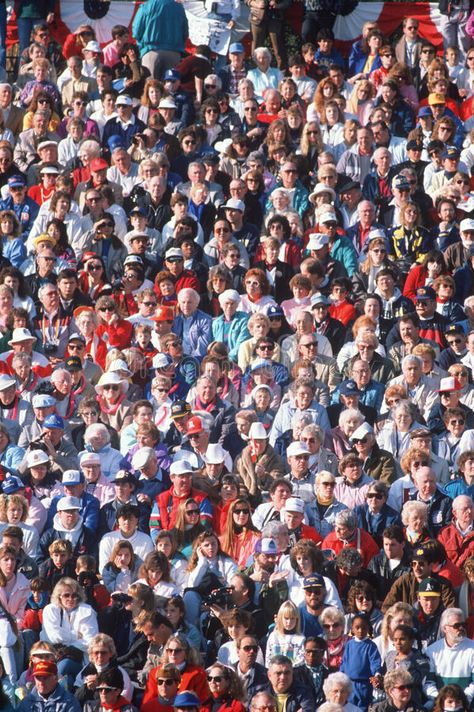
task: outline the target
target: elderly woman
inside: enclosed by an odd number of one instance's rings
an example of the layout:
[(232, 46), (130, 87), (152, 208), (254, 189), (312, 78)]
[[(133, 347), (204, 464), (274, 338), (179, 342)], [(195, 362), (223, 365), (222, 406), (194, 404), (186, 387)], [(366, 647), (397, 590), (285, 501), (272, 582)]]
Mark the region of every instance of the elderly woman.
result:
[[(323, 446), (324, 438), (324, 434), (320, 426), (310, 423), (302, 428), (298, 439), (306, 445), (310, 452), (310, 457), (308, 465), (309, 469), (315, 472), (323, 470), (327, 470), (336, 475), (338, 470), (338, 465), (337, 458), (333, 452)], [(324, 405), (320, 397), (317, 401)]]
[(214, 340), (222, 342), (228, 347), (230, 360), (237, 362), (240, 345), (251, 338), (248, 326), (249, 322), (249, 316), (247, 312), (237, 310), (241, 299), (239, 293), (233, 289), (227, 289), (218, 295), (218, 299), (222, 314), (212, 321), (212, 334)]
[[(324, 662), (331, 673), (335, 673), (341, 665), (344, 648), (349, 638), (344, 632), (345, 620), (344, 615), (341, 610), (333, 606), (329, 606), (323, 610), (319, 618), (320, 623), (324, 631), (324, 635), (327, 645), (327, 650), (325, 656)], [(324, 692), (328, 697), (328, 692), (324, 686)], [(348, 690), (346, 700), (349, 696), (351, 690)], [(346, 675), (343, 677), (350, 681)], [(331, 679), (332, 675), (330, 675), (327, 680)]]
[(339, 460), (352, 451), (352, 443), (350, 439), (353, 433), (364, 423), (365, 419), (361, 412), (355, 408), (347, 408), (340, 413), (338, 425), (327, 432), (326, 439), (327, 447), (333, 451)]
[(425, 448), (424, 443), (421, 446), (413, 443), (400, 459), (400, 467), (402, 474), (390, 487), (388, 502), (389, 506), (396, 511), (400, 511), (404, 503), (410, 498), (416, 494), (416, 488), (414, 482), (414, 478), (418, 469), (422, 467), (432, 466), (430, 449)]
[(101, 423), (96, 423), (88, 426), (84, 434), (84, 441), (86, 449), (79, 453), (79, 458), (86, 452), (95, 452), (100, 454), (102, 474), (109, 479), (120, 469), (120, 465), (122, 458), (120, 451), (111, 447), (110, 443), (111, 439), (109, 431), (105, 425)]
[[(251, 337), (241, 343), (238, 350), (238, 366), (244, 373), (251, 363), (253, 359), (255, 346), (259, 338), (268, 336), (270, 329), (270, 319), (264, 314), (259, 313), (252, 314), (248, 320), (247, 325)], [(281, 357), (280, 345), (275, 344), (273, 355), (273, 360), (280, 361)]]
[[(266, 47), (256, 47), (253, 51), (253, 57), (256, 67), (247, 73), (247, 79), (251, 80), (254, 88), (256, 98), (260, 103), (264, 98), (265, 90), (269, 88), (278, 89), (278, 84), (282, 77), (281, 71), (270, 66), (272, 57), (271, 53)], [(282, 60), (280, 57), (279, 65)]]
[(98, 395), (98, 400), (101, 412), (100, 416), (103, 423), (112, 427), (119, 433), (125, 427), (131, 424), (133, 419), (131, 410), (133, 405), (126, 398), (126, 394), (129, 386), (128, 381), (121, 379), (119, 375), (115, 372), (106, 372), (100, 378), (95, 389)]
[(428, 505), (423, 502), (421, 502), (411, 500), (404, 503), (401, 513), (402, 522), (405, 528), (405, 535), (409, 545), (413, 550), (424, 542), (432, 538), (428, 528)]
[(303, 378), (299, 378), (292, 384), (290, 397), (281, 403), (272, 426), (270, 434), (270, 443), (274, 445), (277, 439), (286, 432), (291, 429), (293, 416), (298, 413), (306, 412), (311, 416), (311, 420), (325, 431), (330, 429), (329, 419), (325, 408), (318, 403), (315, 399), (315, 386), (312, 380)]
[[(325, 470), (320, 470), (316, 476), (314, 488), (316, 498), (306, 505), (306, 515), (308, 520), (308, 524), (313, 527), (320, 533), (323, 538), (327, 536), (334, 528), (336, 515), (341, 511), (346, 509), (346, 505), (338, 501), (334, 494), (336, 483), (336, 478), (333, 473)], [(303, 430), (305, 431), (312, 426), (308, 426)]]
[[(103, 633), (98, 633), (92, 640), (89, 645), (88, 650), (89, 663), (83, 668), (75, 680), (76, 694), (77, 699), (83, 704), (86, 702), (94, 699), (94, 694), (97, 687), (97, 680), (98, 674), (115, 667), (115, 659), (117, 656), (116, 646), (113, 640), (110, 636)], [(133, 694), (133, 687), (128, 674), (124, 667), (118, 666), (124, 678), (124, 684), (122, 693), (126, 700), (131, 701)]]
[(354, 512), (348, 509), (346, 509), (336, 514), (335, 521), (334, 531), (328, 534), (321, 545), (322, 549), (331, 549), (337, 556), (343, 549), (348, 548), (356, 549), (362, 557), (363, 565), (366, 568), (372, 557), (379, 553), (379, 547), (371, 536), (365, 531), (357, 526), (357, 518)]
[(412, 402), (406, 400), (400, 402), (393, 410), (393, 420), (386, 423), (377, 436), (377, 441), (379, 446), (393, 455), (396, 461), (410, 448), (410, 432), (423, 426), (415, 420), (415, 408)]
[(345, 673), (339, 672), (332, 672), (326, 679), (323, 684), (323, 690), (327, 701), (319, 709), (325, 712), (332, 712), (333, 707), (335, 712), (358, 712), (359, 708), (348, 701), (353, 689), (352, 683), (350, 679)]
[[(431, 378), (424, 374), (424, 365), (423, 358), (415, 354), (409, 354), (404, 357), (401, 363), (402, 374), (391, 381), (389, 385), (403, 385), (407, 392), (411, 402), (417, 407), (418, 411), (426, 420), (429, 418), (431, 410), (437, 401), (438, 394)], [(418, 348), (419, 344), (414, 348)]]
[(387, 504), (388, 494), (388, 487), (384, 482), (376, 481), (368, 486), (366, 493), (366, 502), (357, 506), (354, 511), (357, 517), (358, 525), (369, 533), (381, 548), (383, 543), (383, 533), (386, 528), (394, 524), (400, 524), (400, 518), (397, 512)]
[[(400, 667), (385, 674), (383, 684), (388, 699), (376, 704), (372, 708), (374, 712), (406, 712), (408, 709), (411, 712), (420, 712), (424, 708), (414, 704), (412, 698), (412, 689), (414, 684), (414, 680), (410, 672), (402, 667)], [(447, 706), (442, 709), (447, 709)]]
[(258, 422), (251, 425), (248, 436), (250, 441), (238, 457), (235, 463), (235, 469), (249, 494), (250, 500), (254, 507), (262, 502), (262, 494), (267, 493), (272, 481), (285, 475), (285, 468), (283, 462), (269, 443), (269, 435), (263, 424)]
[(357, 454), (350, 452), (340, 460), (339, 467), (339, 476), (335, 487), (334, 494), (337, 500), (341, 502), (351, 509), (358, 505), (364, 504), (366, 499), (366, 495), (369, 486), (373, 481), (363, 470), (363, 460), (359, 458)]
[(97, 614), (91, 606), (85, 603), (85, 594), (81, 586), (72, 578), (64, 577), (56, 585), (51, 596), (51, 603), (44, 608), (42, 629), (39, 638), (55, 645), (62, 644), (65, 648), (65, 656), (58, 662), (58, 671), (60, 675), (67, 676), (71, 689), (77, 674), (82, 668), (84, 657), (93, 639), (98, 633)]

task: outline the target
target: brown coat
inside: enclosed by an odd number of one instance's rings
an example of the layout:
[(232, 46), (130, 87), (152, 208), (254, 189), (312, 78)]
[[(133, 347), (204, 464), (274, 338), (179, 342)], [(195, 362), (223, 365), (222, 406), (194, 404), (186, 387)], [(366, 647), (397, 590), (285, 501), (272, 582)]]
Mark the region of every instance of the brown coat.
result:
[(273, 480), (283, 477), (285, 473), (284, 465), (279, 455), (276, 454), (272, 446), (268, 444), (265, 452), (259, 460), (258, 465), (262, 467), (265, 472), (263, 477), (257, 474), (255, 470), (255, 464), (252, 460), (249, 445), (245, 447), (235, 462), (235, 468), (242, 482), (251, 496), (258, 495), (260, 491), (268, 490)]

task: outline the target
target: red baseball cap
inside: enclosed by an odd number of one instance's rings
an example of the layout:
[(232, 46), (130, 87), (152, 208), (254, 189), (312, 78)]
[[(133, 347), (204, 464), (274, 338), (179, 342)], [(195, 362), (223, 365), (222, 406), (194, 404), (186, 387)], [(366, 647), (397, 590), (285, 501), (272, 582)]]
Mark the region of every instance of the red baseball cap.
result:
[(94, 158), (90, 163), (90, 170), (93, 171), (98, 171), (106, 169), (110, 168), (109, 167), (108, 163), (102, 158)]
[(52, 675), (57, 675), (57, 666), (55, 662), (46, 660), (42, 660), (34, 664), (33, 669), (33, 677), (48, 677)]
[(175, 314), (173, 307), (165, 306), (158, 306), (154, 314), (151, 318), (154, 321), (158, 322), (169, 321), (173, 321)]
[(196, 416), (193, 416), (189, 419), (186, 432), (189, 436), (191, 434), (195, 434), (205, 431), (200, 417)]

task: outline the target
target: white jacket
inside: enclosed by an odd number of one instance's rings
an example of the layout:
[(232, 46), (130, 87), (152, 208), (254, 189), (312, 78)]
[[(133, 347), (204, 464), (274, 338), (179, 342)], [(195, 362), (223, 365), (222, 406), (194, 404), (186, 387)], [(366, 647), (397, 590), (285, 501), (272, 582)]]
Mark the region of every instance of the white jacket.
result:
[(44, 608), (43, 617), (43, 626), (39, 638), (52, 644), (63, 644), (69, 646), (73, 646), (81, 650), (85, 653), (94, 637), (98, 632), (97, 615), (93, 608), (89, 605), (81, 602), (69, 615), (63, 608), (55, 604), (51, 603)]

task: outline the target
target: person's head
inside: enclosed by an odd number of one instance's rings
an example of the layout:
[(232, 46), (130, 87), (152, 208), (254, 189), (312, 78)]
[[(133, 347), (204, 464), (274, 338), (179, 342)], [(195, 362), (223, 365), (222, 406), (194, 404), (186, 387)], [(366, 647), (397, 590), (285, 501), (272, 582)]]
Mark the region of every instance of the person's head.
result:
[(336, 640), (342, 636), (344, 632), (344, 626), (345, 622), (344, 613), (334, 606), (329, 606), (324, 609), (319, 618), (319, 621), (325, 633), (325, 637), (329, 640)]
[[(173, 627), (169, 619), (159, 611), (155, 610), (154, 596), (152, 592), (151, 606), (144, 616), (140, 621), (139, 628), (149, 643), (159, 647), (166, 645), (172, 634)], [(171, 665), (177, 669), (173, 678), (179, 681), (180, 678), (176, 660), (168, 659), (164, 664), (168, 669)], [(173, 659), (177, 657), (177, 653), (173, 653), (168, 657)], [(160, 690), (164, 690), (166, 686), (161, 684)], [(131, 588), (129, 588), (129, 595), (133, 594)], [(151, 589), (145, 587), (148, 593)], [(178, 642), (175, 647), (181, 647)]]
[(237, 700), (242, 699), (243, 695), (242, 684), (236, 672), (229, 667), (219, 662), (216, 662), (207, 669), (207, 678), (212, 697), (216, 699), (229, 698), (233, 700)]
[(246, 634), (236, 641), (237, 652), (240, 668), (244, 667), (246, 671), (255, 665), (256, 660), (259, 648), (257, 639), (252, 635)]
[(339, 541), (346, 541), (351, 539), (357, 527), (357, 520), (355, 514), (349, 510), (343, 510), (338, 512), (335, 518), (334, 531)]
[(51, 603), (52, 603), (68, 612), (75, 610), (85, 599), (85, 595), (82, 588), (75, 579), (68, 577), (63, 577), (55, 586), (51, 595)]
[[(453, 501), (453, 517), (455, 521), (462, 530), (466, 530), (472, 525), (474, 517), (474, 504), (470, 496), (464, 495), (458, 495)], [(472, 460), (465, 460), (465, 465), (469, 462), (470, 467)], [(473, 456), (472, 450), (469, 454), (472, 459)], [(462, 456), (468, 453), (464, 453), (459, 458), (458, 463)]]
[(342, 709), (347, 702), (353, 688), (351, 680), (345, 673), (339, 672), (329, 674), (323, 684), (323, 690), (327, 701), (340, 706)]
[[(412, 532), (420, 535), (426, 527), (428, 522), (428, 507), (424, 502), (418, 501), (407, 501), (403, 506), (401, 514), (401, 518), (404, 525)], [(430, 468), (423, 467), (418, 469), (429, 470)]]
[(461, 687), (456, 684), (447, 684), (440, 689), (434, 707), (434, 712), (456, 712), (467, 712), (470, 706), (465, 694)]
[(382, 540), (383, 549), (386, 556), (389, 560), (402, 558), (405, 544), (405, 540), (402, 527), (396, 525), (391, 525), (383, 531)]
[(445, 637), (445, 640), (448, 646), (453, 646), (463, 641), (466, 636), (466, 624), (464, 612), (459, 608), (447, 608), (442, 614), (440, 622), (440, 628)]
[(390, 671), (384, 676), (384, 689), (389, 699), (396, 709), (405, 709), (411, 700), (412, 690), (414, 682), (413, 678), (409, 671), (401, 667)]
[(268, 677), (272, 690), (278, 695), (286, 693), (293, 683), (293, 670), (291, 660), (283, 655), (275, 655), (270, 661), (268, 672)]

